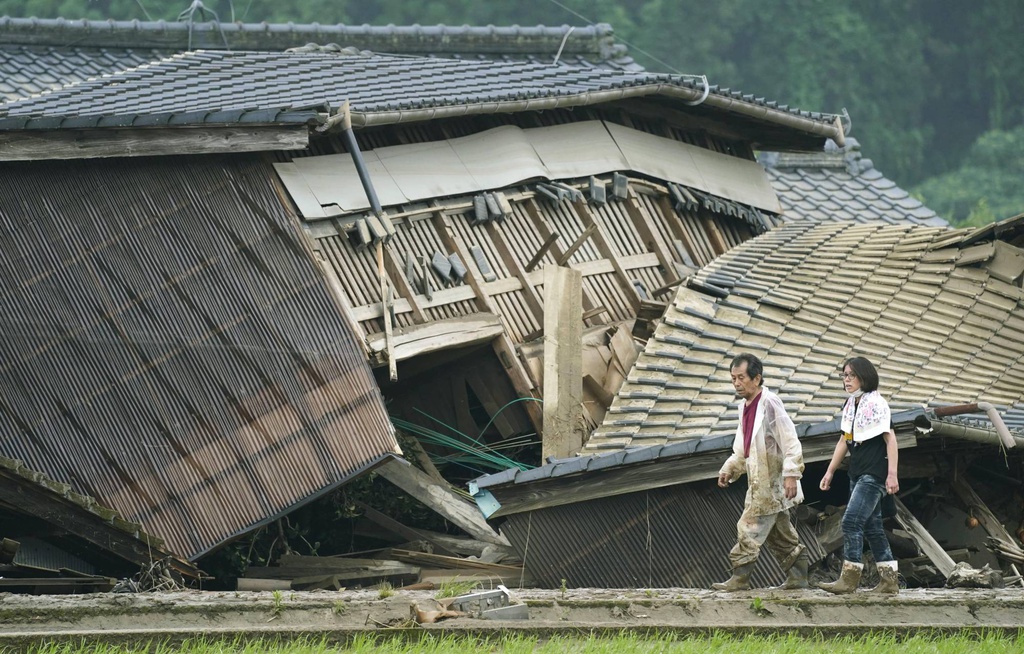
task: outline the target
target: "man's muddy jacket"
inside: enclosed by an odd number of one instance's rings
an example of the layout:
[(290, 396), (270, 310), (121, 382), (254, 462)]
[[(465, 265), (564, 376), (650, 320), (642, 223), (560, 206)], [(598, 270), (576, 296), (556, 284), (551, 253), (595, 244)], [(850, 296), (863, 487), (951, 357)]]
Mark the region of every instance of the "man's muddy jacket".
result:
[[(739, 423), (734, 441), (733, 453), (721, 468), (720, 473), (727, 473), (730, 482), (736, 481), (745, 472), (748, 476), (748, 490), (745, 502), (745, 511), (752, 515), (770, 515), (790, 508), (803, 502), (803, 493), (800, 481), (804, 467), (801, 444), (798, 439), (794, 425), (778, 396), (762, 386), (761, 397), (757, 407), (750, 447), (749, 456), (744, 457), (744, 444), (742, 414), (745, 402), (741, 400), (738, 405)], [(790, 500), (784, 496), (783, 477), (797, 477), (797, 495)]]

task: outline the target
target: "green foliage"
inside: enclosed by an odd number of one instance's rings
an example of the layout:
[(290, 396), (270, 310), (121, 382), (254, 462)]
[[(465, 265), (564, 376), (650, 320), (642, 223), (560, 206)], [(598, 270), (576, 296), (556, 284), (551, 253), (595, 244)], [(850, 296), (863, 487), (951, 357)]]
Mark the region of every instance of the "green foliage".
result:
[[(428, 651), (434, 654), (463, 654), (467, 652), (505, 652), (511, 654), (552, 654), (575, 651), (581, 654), (625, 654), (653, 652), (677, 654), (816, 654), (823, 652), (850, 654), (885, 654), (891, 652), (906, 654), (1010, 654), (1022, 651), (1024, 636), (1000, 632), (951, 634), (924, 631), (903, 637), (892, 632), (827, 637), (820, 634), (803, 636), (792, 632), (773, 635), (735, 635), (722, 631), (706, 635), (683, 636), (673, 633), (652, 632), (644, 635), (626, 632), (615, 635), (567, 635), (543, 636), (510, 633), (488, 637), (420, 632), (420, 638), (379, 634), (358, 633), (343, 649), (354, 654), (402, 654)], [(123, 654), (147, 652), (166, 654), (208, 654), (216, 652), (231, 652), (237, 654), (325, 654), (340, 651), (338, 644), (321, 638), (284, 638), (217, 640), (199, 637), (180, 644), (146, 643), (135, 645), (86, 644), (53, 641), (27, 650), (33, 654)]]
[(914, 189), (915, 195), (941, 216), (960, 226), (978, 226), (1013, 216), (1024, 212), (1024, 186), (1020, 182), (1024, 174), (1024, 126), (1009, 131), (995, 130), (984, 133), (973, 145), (959, 168), (951, 172), (926, 181)]
[(378, 599), (385, 599), (390, 597), (394, 595), (394, 587), (390, 582), (386, 581), (381, 581), (378, 586)]
[(272, 607), (271, 611), (272, 617), (278, 617), (283, 613), (284, 607), (284, 602), (283, 593), (279, 590), (274, 590), (272, 593)]
[(436, 599), (441, 599), (460, 596), (471, 592), (477, 588), (479, 582), (471, 580), (462, 580), (456, 579), (446, 580), (442, 582), (435, 596)]

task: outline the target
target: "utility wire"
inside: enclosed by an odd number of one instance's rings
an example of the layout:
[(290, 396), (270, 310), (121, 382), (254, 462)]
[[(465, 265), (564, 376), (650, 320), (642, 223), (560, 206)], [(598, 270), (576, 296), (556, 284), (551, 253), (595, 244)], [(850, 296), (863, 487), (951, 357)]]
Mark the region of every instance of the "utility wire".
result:
[[(699, 77), (699, 75), (695, 75), (684, 73), (673, 66), (620, 37), (616, 35), (616, 39), (630, 48), (644, 55), (675, 73), (681, 75)], [(594, 27), (595, 23), (580, 13), (565, 5), (557, 0), (547, 0), (590, 25)]]
[(146, 17), (148, 21), (152, 22), (153, 20), (151, 16), (144, 6), (141, 0), (135, 0), (136, 3), (143, 12)]

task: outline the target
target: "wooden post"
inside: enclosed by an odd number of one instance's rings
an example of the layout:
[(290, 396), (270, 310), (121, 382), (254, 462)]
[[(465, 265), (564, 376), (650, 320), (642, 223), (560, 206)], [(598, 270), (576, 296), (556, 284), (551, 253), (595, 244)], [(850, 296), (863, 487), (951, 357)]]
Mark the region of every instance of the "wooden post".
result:
[(582, 374), (582, 273), (577, 270), (548, 265), (544, 271), (544, 377), (543, 384), (544, 410), (542, 455), (546, 459), (550, 456), (562, 458), (576, 454), (582, 448), (584, 438)]

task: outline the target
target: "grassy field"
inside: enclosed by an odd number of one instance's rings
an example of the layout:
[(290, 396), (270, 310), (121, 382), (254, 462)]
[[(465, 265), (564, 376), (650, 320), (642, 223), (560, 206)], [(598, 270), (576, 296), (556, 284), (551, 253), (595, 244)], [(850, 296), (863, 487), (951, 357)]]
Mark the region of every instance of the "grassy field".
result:
[(96, 644), (92, 645), (48, 645), (29, 650), (35, 654), (322, 654), (334, 652), (397, 654), (411, 653), (454, 654), (505, 652), (513, 654), (540, 653), (624, 654), (645, 652), (661, 652), (677, 654), (832, 654), (964, 654), (1007, 654), (1024, 652), (1024, 630), (1014, 637), (1001, 634), (923, 635), (898, 637), (884, 634), (830, 638), (790, 635), (768, 636), (734, 636), (723, 633), (704, 637), (677, 636), (649, 637), (627, 634), (614, 637), (554, 637), (546, 639), (518, 636), (496, 637), (484, 639), (459, 636), (428, 636), (414, 641), (404, 638), (361, 636), (344, 646), (316, 640), (255, 640), (221, 641), (196, 640), (174, 645), (151, 643), (132, 647)]

